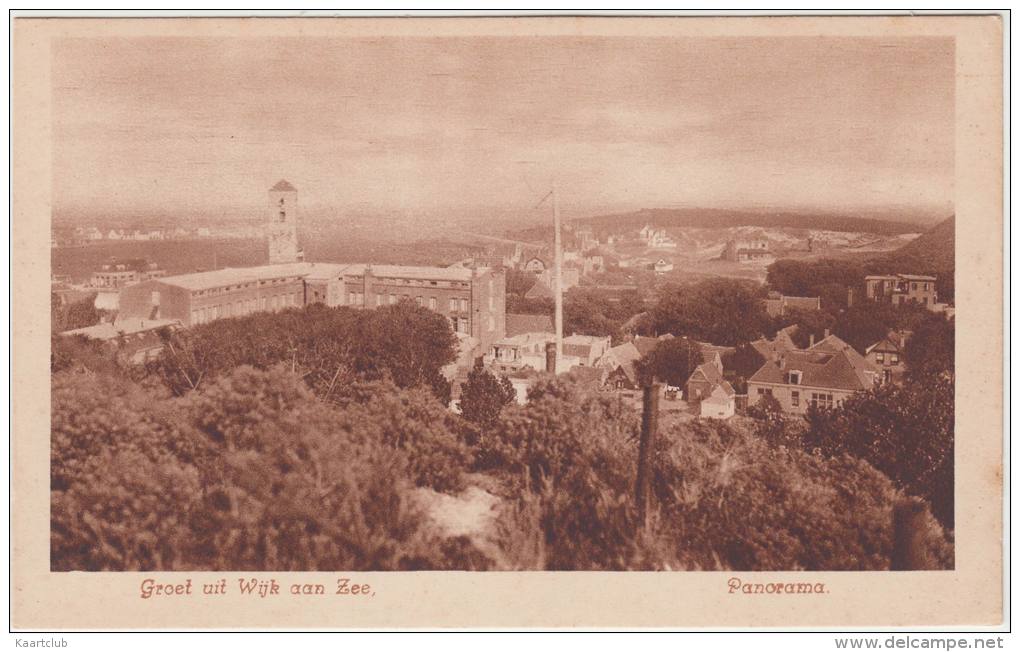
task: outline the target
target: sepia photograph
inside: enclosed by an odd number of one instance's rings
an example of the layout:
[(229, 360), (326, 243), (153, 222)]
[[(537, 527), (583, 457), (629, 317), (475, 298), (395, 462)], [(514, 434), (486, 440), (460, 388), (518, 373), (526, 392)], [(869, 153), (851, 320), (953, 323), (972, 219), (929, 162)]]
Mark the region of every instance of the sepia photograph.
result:
[[(581, 28), (530, 32), (531, 18), (479, 30), (361, 29), (356, 19), (336, 19), (337, 29), (272, 30), (283, 20), (216, 29), (120, 30), (119, 26), (54, 30), (48, 40), (46, 103), (47, 213), (31, 218), (50, 228), (48, 368), (48, 482), (42, 554), (50, 576), (124, 576), (135, 601), (165, 594), (275, 594), (277, 573), (347, 574), (355, 594), (402, 571), (469, 571), (481, 578), (518, 571), (651, 571), (677, 578), (712, 574), (719, 595), (831, 593), (833, 571), (952, 573), (958, 566), (957, 541), (979, 536), (959, 499), (957, 344), (957, 233), (993, 225), (960, 208), (958, 41), (950, 32), (883, 29), (792, 35), (683, 29), (641, 33)], [(323, 585), (310, 579), (297, 593), (320, 594)], [(988, 295), (987, 311), (1002, 310), (1001, 298)]]

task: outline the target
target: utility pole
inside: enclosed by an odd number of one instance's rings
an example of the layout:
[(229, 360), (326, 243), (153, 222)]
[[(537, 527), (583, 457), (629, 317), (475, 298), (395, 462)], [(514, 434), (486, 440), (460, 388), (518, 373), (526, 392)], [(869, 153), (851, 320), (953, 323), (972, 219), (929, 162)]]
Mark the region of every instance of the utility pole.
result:
[(554, 256), (555, 278), (554, 288), (555, 300), (556, 357), (557, 371), (560, 365), (563, 355), (563, 308), (561, 240), (560, 227), (560, 215), (557, 189), (554, 182), (552, 190), (554, 215), (554, 227), (555, 231), (554, 240)]
[(649, 494), (648, 487), (651, 471), (650, 467), (658, 426), (659, 395), (661, 387), (658, 383), (652, 382), (643, 388), (643, 406), (636, 481), (635, 486), (635, 498), (640, 527), (645, 527), (647, 523), (648, 498)]

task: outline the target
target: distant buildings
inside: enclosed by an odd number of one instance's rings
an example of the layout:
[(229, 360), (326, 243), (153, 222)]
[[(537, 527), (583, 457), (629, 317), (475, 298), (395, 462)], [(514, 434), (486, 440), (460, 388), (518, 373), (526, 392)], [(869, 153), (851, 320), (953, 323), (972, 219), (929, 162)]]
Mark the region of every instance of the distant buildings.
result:
[(933, 310), (937, 303), (937, 295), (935, 287), (936, 277), (923, 275), (894, 274), (892, 275), (870, 275), (865, 277), (866, 298), (872, 301), (888, 303), (898, 305), (913, 303), (923, 305)]
[(722, 259), (734, 262), (747, 262), (771, 260), (773, 256), (769, 248), (768, 240), (761, 238), (756, 239), (732, 239), (727, 241), (722, 254)]
[(91, 287), (106, 289), (118, 289), (127, 285), (155, 278), (165, 276), (166, 271), (160, 268), (156, 262), (150, 262), (145, 259), (129, 259), (123, 260), (113, 259), (102, 265), (100, 270), (93, 272), (90, 283)]
[(500, 271), (481, 269), (297, 262), (248, 268), (233, 268), (167, 277), (124, 287), (120, 293), (120, 308), (122, 316), (152, 319), (176, 319), (186, 326), (205, 323), (218, 319), (320, 303), (330, 306), (373, 308), (408, 300), (446, 316), (455, 332), (475, 337), (485, 349), (505, 333), (505, 275)]
[(655, 229), (648, 224), (639, 231), (639, 238), (644, 241), (645, 245), (650, 248), (657, 249), (676, 249), (678, 245), (665, 230)]
[[(528, 332), (504, 338), (493, 343), (485, 361), (490, 368), (499, 373), (511, 373), (528, 369), (539, 371), (546, 370), (546, 346), (555, 342), (556, 335), (551, 332)], [(557, 363), (558, 369), (568, 370), (574, 367), (593, 367), (609, 350), (611, 342), (610, 338), (575, 334), (563, 338), (563, 357)]]
[(87, 338), (101, 341), (121, 359), (134, 363), (143, 363), (159, 354), (163, 347), (159, 332), (163, 329), (176, 329), (181, 325), (174, 319), (119, 319), (112, 323), (106, 322), (91, 326), (63, 332), (61, 336), (83, 336)]
[(765, 311), (772, 317), (776, 317), (785, 315), (787, 309), (792, 308), (802, 310), (821, 310), (820, 297), (804, 297), (786, 296), (776, 292), (769, 292), (768, 296), (764, 301)]
[(270, 213), (267, 240), (271, 264), (246, 268), (232, 268), (149, 279), (121, 288), (119, 296), (120, 318), (156, 320), (172, 319), (187, 327), (220, 319), (320, 303), (330, 306), (372, 308), (395, 304), (403, 300), (412, 301), (447, 318), (454, 332), (476, 339), (484, 350), (505, 335), (505, 276), (502, 271), (481, 267), (422, 267), (390, 265), (305, 263), (296, 238), (297, 192), (287, 181), (279, 181), (269, 192)]

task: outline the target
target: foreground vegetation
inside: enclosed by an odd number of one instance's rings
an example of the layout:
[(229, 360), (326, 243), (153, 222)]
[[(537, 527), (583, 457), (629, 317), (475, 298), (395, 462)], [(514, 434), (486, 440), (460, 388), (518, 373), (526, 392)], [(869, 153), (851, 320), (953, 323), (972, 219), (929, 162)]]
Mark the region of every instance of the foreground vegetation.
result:
[[(893, 477), (875, 461), (893, 449), (906, 462), (911, 449), (894, 418), (880, 411), (867, 412), (877, 440), (889, 443), (876, 459), (861, 447), (836, 445), (851, 416), (819, 415), (818, 425), (747, 419), (684, 422), (662, 430), (652, 457), (650, 520), (639, 526), (633, 496), (640, 416), (614, 396), (586, 391), (569, 376), (542, 379), (531, 388), (527, 405), (514, 405), (506, 386), (482, 371), (472, 373), (464, 392), (464, 417), (446, 409), (449, 388), (438, 371), (453, 355), (453, 341), (437, 338), (438, 315), (403, 303), (377, 312), (315, 307), (217, 322), (217, 327), (167, 335), (167, 348), (147, 369), (129, 372), (100, 348), (71, 338), (53, 340), (51, 560), (53, 570), (731, 569), (748, 570), (887, 569), (892, 561), (892, 505), (907, 492), (936, 502), (945, 487), (943, 476)], [(480, 481), (501, 499), (495, 523), (486, 537), (449, 536), (437, 528), (417, 497), (424, 490), (454, 494)], [(930, 515), (926, 519), (924, 552), (935, 568), (953, 567), (952, 532)], [(921, 438), (926, 423), (918, 423), (908, 437)]]

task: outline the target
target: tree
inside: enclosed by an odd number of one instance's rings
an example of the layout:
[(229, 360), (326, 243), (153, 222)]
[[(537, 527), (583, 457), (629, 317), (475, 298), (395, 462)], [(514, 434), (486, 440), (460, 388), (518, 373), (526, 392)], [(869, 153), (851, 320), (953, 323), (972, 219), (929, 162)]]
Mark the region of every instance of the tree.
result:
[(770, 288), (785, 295), (793, 296), (822, 297), (823, 309), (836, 310), (846, 306), (847, 290), (852, 288), (858, 300), (863, 299), (865, 268), (862, 264), (851, 260), (823, 259), (809, 261), (781, 259), (768, 266), (766, 280)]
[(804, 434), (804, 446), (810, 450), (817, 448), (827, 455), (848, 454), (865, 460), (888, 475), (901, 488), (931, 502), (935, 515), (951, 530), (954, 522), (953, 487), (954, 427), (954, 383), (949, 373), (944, 373), (921, 382), (909, 382), (904, 385), (885, 384), (866, 392), (856, 393), (833, 410), (808, 410), (808, 431)]
[(332, 308), (316, 305), (274, 313), (260, 313), (199, 325), (186, 330), (164, 334), (164, 347), (160, 356), (148, 365), (149, 372), (164, 382), (175, 394), (184, 394), (199, 387), (203, 383), (242, 364), (265, 370), (282, 363), (301, 376), (320, 397), (332, 400), (339, 387), (357, 380), (379, 380), (389, 377), (399, 388), (429, 387), (444, 406), (448, 403), (450, 387), (440, 370), (456, 359), (456, 339), (446, 319), (438, 314), (409, 302), (402, 303), (369, 310), (358, 310), (346, 307)]
[(462, 415), (469, 421), (481, 426), (492, 426), (498, 419), (503, 408), (515, 402), (516, 392), (510, 380), (504, 376), (498, 378), (493, 374), (480, 365), (476, 365), (468, 374), (467, 382), (461, 384), (461, 394), (459, 405)]
[(773, 445), (786, 445), (792, 443), (799, 443), (790, 436), (789, 421), (778, 400), (770, 394), (765, 394), (755, 403), (748, 407), (747, 415), (757, 420), (755, 427), (755, 434), (759, 437)]
[(955, 322), (940, 315), (932, 315), (916, 328), (907, 342), (904, 354), (907, 371), (911, 378), (918, 381), (935, 378), (943, 374), (953, 377), (955, 372)]
[(745, 342), (736, 346), (734, 352), (723, 355), (723, 361), (724, 369), (734, 372), (740, 378), (745, 380), (749, 378), (761, 368), (765, 363), (765, 358), (749, 343)]
[(637, 373), (643, 384), (648, 384), (657, 380), (664, 382), (673, 387), (681, 387), (685, 385), (689, 377), (704, 360), (700, 347), (695, 343), (686, 338), (661, 339), (649, 353), (637, 361), (636, 366)]
[(51, 331), (57, 333), (98, 324), (106, 313), (95, 307), (96, 293), (91, 294), (81, 299), (67, 304), (62, 304), (57, 294), (51, 292)]
[(762, 302), (761, 288), (743, 281), (721, 278), (716, 278), (685, 286), (668, 286), (664, 288), (653, 311), (655, 327), (659, 333), (670, 333), (722, 345), (734, 345), (756, 339), (767, 329), (769, 320)]

